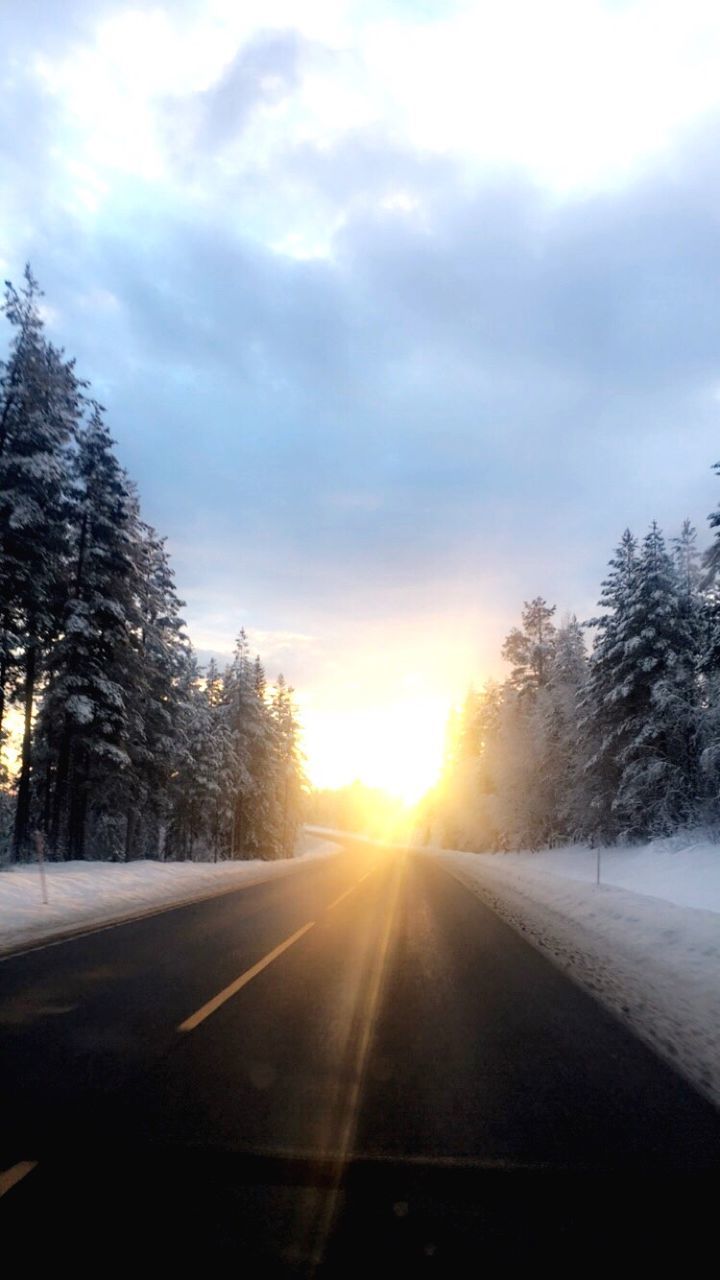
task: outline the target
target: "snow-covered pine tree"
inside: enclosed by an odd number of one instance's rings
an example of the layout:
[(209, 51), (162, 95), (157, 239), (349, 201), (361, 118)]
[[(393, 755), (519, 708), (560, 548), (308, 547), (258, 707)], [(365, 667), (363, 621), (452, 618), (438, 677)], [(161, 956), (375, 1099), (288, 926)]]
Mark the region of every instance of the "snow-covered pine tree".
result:
[[(698, 746), (700, 762), (699, 781), (699, 815), (716, 824), (720, 818), (720, 506), (707, 518), (714, 533), (713, 541), (702, 557), (700, 576), (700, 607), (698, 672), (699, 676)], [(720, 475), (720, 463), (716, 463), (713, 469)]]
[(208, 682), (200, 676), (195, 658), (191, 655), (179, 680), (178, 716), (174, 728), (174, 767), (170, 776), (169, 795), (168, 844), (175, 856), (181, 860), (194, 859), (199, 842), (201, 856), (207, 856), (212, 850), (212, 821), (220, 786), (220, 772), (215, 754), (214, 713)]
[(227, 850), (223, 848), (223, 816), (225, 767), (230, 755), (231, 737), (224, 704), (223, 682), (216, 661), (211, 659), (205, 675), (205, 688), (209, 711), (209, 735), (206, 741), (203, 755), (205, 771), (208, 777), (208, 830), (209, 848), (215, 861)]
[(618, 829), (614, 805), (620, 778), (619, 752), (624, 744), (623, 731), (625, 712), (622, 695), (623, 686), (617, 680), (617, 672), (624, 655), (623, 626), (631, 607), (637, 570), (637, 540), (627, 528), (609, 564), (610, 572), (602, 584), (599, 605), (605, 612), (588, 621), (587, 626), (595, 629), (594, 645), (588, 668), (588, 680), (580, 705), (580, 727), (589, 801), (587, 834), (593, 839), (614, 840)]
[(544, 724), (543, 783), (549, 794), (549, 809), (552, 815), (550, 843), (577, 838), (585, 828), (587, 820), (587, 800), (580, 726), (581, 710), (587, 682), (587, 657), (582, 626), (573, 614), (558, 628), (547, 686), (541, 695), (540, 713)]
[(701, 579), (701, 556), (697, 544), (697, 531), (689, 519), (685, 519), (682, 524), (680, 534), (672, 539), (673, 554), (678, 576), (678, 592), (689, 613), (698, 605)]
[(693, 638), (682, 607), (677, 572), (658, 526), (653, 523), (621, 591), (611, 624), (604, 629), (612, 643), (600, 649), (603, 658), (602, 679), (597, 685), (605, 735), (602, 749), (611, 756), (617, 784), (610, 802), (614, 832), (631, 840), (654, 834), (667, 834), (689, 819), (692, 809), (695, 763), (686, 719), (679, 709), (691, 699), (687, 673), (692, 671)]
[(708, 686), (703, 672), (704, 656), (708, 650), (708, 607), (709, 593), (702, 590), (702, 557), (697, 545), (697, 531), (689, 519), (684, 519), (679, 535), (672, 539), (673, 557), (676, 569), (680, 612), (686, 624), (687, 640), (678, 657), (678, 663), (672, 681), (659, 685), (655, 697), (668, 700), (668, 713), (675, 713), (678, 733), (684, 734), (688, 787), (693, 794), (688, 816), (700, 818), (701, 814), (700, 802), (707, 785), (701, 765), (705, 711), (708, 699)]
[(140, 673), (131, 702), (133, 730), (130, 746), (132, 768), (127, 777), (125, 858), (156, 855), (163, 849), (166, 828), (171, 816), (171, 782), (177, 764), (176, 751), (182, 740), (181, 728), (189, 686), (193, 678), (192, 653), (180, 611), (184, 605), (178, 598), (165, 542), (148, 523), (140, 522), (135, 551), (139, 585), (139, 628), (137, 638)]
[(555, 641), (555, 628), (552, 621), (556, 606), (549, 606), (543, 598), (537, 597), (530, 602), (525, 603), (522, 614), (522, 628), (513, 628), (503, 644), (502, 657), (514, 667), (508, 682), (519, 695), (533, 694), (546, 684), (549, 676)]
[(548, 805), (551, 798), (543, 783), (544, 713), (545, 695), (550, 677), (556, 641), (556, 628), (551, 620), (556, 610), (541, 597), (537, 597), (523, 607), (522, 628), (513, 628), (503, 644), (502, 657), (514, 667), (505, 685), (499, 725), (498, 758), (503, 764), (498, 770), (498, 816), (503, 832), (502, 841), (514, 847), (533, 847), (547, 840), (553, 827), (552, 815)]
[(490, 681), (480, 690), (470, 689), (461, 708), (452, 712), (448, 727), (443, 774), (432, 798), (432, 830), (446, 847), (482, 850), (496, 849), (503, 846), (504, 838), (499, 826), (498, 785), (498, 752), (499, 730), (503, 701), (503, 689), (497, 682)]
[(305, 787), (305, 778), (299, 738), (299, 726), (293, 691), (281, 673), (275, 685), (270, 706), (271, 721), (274, 732), (273, 753), (275, 810), (276, 814), (274, 852), (277, 857), (292, 857), (298, 828), (302, 816)]
[(250, 659), (249, 646), (245, 630), (240, 630), (232, 662), (225, 672), (223, 684), (223, 707), (226, 730), (226, 757), (223, 772), (225, 842), (230, 858), (247, 858), (261, 855), (263, 838), (266, 828), (265, 797), (263, 793), (263, 770), (262, 765), (271, 749), (271, 728), (268, 709), (264, 701), (264, 676), (261, 669)]
[(42, 295), (28, 265), (20, 291), (7, 283), (4, 310), (15, 331), (8, 362), (2, 367), (0, 391), (0, 655), (0, 717), (3, 710), (10, 674), (17, 676), (24, 719), (24, 728), (12, 850), (17, 858), (25, 853), (30, 835), (32, 731), (33, 706), (47, 648), (57, 634), (65, 593), (66, 580), (70, 447), (77, 433), (81, 412), (82, 388), (71, 362), (45, 338), (38, 302)]
[(44, 792), (44, 824), (50, 847), (58, 857), (84, 858), (89, 804), (96, 810), (107, 809), (117, 775), (128, 770), (131, 729), (129, 707), (140, 673), (135, 637), (140, 622), (137, 606), (139, 585), (134, 550), (136, 527), (134, 502), (129, 483), (115, 456), (112, 439), (96, 404), (89, 423), (81, 433), (75, 458), (68, 561), (68, 592), (62, 616), (61, 634), (49, 654), (46, 686), (41, 704), (37, 732)]

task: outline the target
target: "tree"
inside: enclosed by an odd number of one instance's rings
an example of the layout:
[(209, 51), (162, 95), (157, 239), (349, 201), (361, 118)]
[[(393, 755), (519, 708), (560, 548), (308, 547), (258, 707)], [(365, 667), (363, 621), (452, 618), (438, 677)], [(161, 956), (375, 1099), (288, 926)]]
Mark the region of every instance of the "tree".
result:
[(139, 531), (135, 543), (139, 623), (136, 641), (140, 673), (131, 698), (132, 728), (130, 741), (131, 771), (127, 774), (125, 859), (162, 851), (171, 814), (170, 802), (171, 784), (176, 767), (179, 730), (187, 709), (186, 703), (195, 673), (191, 649), (180, 614), (183, 604), (178, 598), (165, 540), (148, 524), (139, 521)]
[(624, 652), (622, 632), (623, 620), (628, 616), (637, 572), (637, 542), (630, 530), (626, 529), (610, 563), (610, 573), (602, 583), (600, 606), (606, 611), (585, 624), (595, 629), (594, 646), (589, 665), (587, 686), (580, 704), (581, 715), (580, 726), (588, 788), (589, 806), (588, 834), (593, 838), (613, 838), (618, 830), (613, 806), (620, 778), (619, 751), (622, 745), (624, 710), (622, 703), (622, 684), (617, 681), (617, 669)]
[(547, 685), (538, 698), (536, 717), (539, 721), (536, 735), (541, 745), (540, 780), (544, 792), (547, 827), (545, 834), (548, 844), (577, 838), (587, 822), (587, 796), (584, 781), (582, 733), (580, 728), (581, 710), (587, 682), (587, 659), (582, 626), (573, 614), (558, 628)]
[(7, 282), (4, 309), (15, 333), (8, 362), (3, 366), (0, 390), (0, 593), (3, 608), (0, 620), (0, 728), (9, 676), (19, 677), (24, 726), (13, 841), (14, 856), (22, 856), (28, 845), (31, 804), (32, 720), (35, 697), (48, 647), (57, 635), (66, 591), (67, 540), (70, 484), (70, 447), (78, 432), (83, 390), (71, 363), (45, 339), (39, 308), (40, 290), (28, 265), (20, 291)]
[(530, 602), (525, 603), (522, 615), (522, 627), (513, 629), (505, 640), (502, 651), (503, 658), (512, 664), (513, 668), (509, 682), (515, 691), (522, 695), (535, 693), (547, 683), (555, 644), (555, 629), (551, 620), (555, 612), (555, 606), (548, 606), (543, 598), (537, 597)]
[(277, 814), (275, 846), (276, 856), (290, 857), (293, 853), (304, 800), (305, 782), (302, 753), (299, 742), (299, 726), (294, 700), (294, 692), (281, 673), (277, 680), (270, 707), (270, 712), (274, 733), (273, 755), (274, 788)]
[(600, 765), (604, 797), (605, 834), (635, 839), (650, 834), (667, 834), (690, 817), (695, 767), (691, 725), (693, 636), (683, 609), (677, 572), (657, 525), (653, 522), (639, 557), (626, 533), (611, 592), (606, 591), (604, 600), (613, 599), (614, 613), (598, 622), (603, 629), (593, 657), (591, 683), (603, 738), (592, 763), (597, 770)]
[[(20, 291), (7, 284), (4, 310), (13, 332), (8, 358), (0, 364), (0, 747), (7, 698), (22, 701), (24, 727), (13, 836), (15, 856), (25, 853), (32, 824), (42, 826), (53, 856), (82, 859), (91, 844), (94, 856), (126, 857), (166, 855), (168, 835), (178, 856), (278, 856), (292, 849), (304, 784), (292, 692), (281, 678), (270, 697), (259, 657), (251, 663), (244, 631), (224, 680), (213, 663), (202, 677), (186, 633), (165, 540), (142, 519), (137, 493), (119, 463), (100, 407), (88, 395), (71, 362), (46, 339), (39, 305), (41, 293), (28, 266)], [(0, 764), (0, 839), (4, 845), (13, 802), (5, 764)]]
[(261, 852), (266, 825), (264, 783), (264, 764), (270, 749), (271, 728), (264, 700), (265, 682), (261, 667), (250, 659), (249, 646), (245, 630), (241, 629), (236, 644), (233, 660), (225, 673), (223, 685), (224, 716), (226, 731), (226, 750), (224, 780), (226, 843), (230, 856), (234, 858), (253, 857)]
[(96, 803), (107, 803), (106, 785), (110, 776), (129, 772), (131, 727), (130, 704), (142, 672), (135, 638), (140, 622), (138, 607), (139, 581), (135, 553), (136, 523), (133, 497), (126, 477), (114, 455), (113, 442), (103, 420), (101, 408), (95, 404), (89, 424), (81, 434), (73, 468), (72, 527), (68, 557), (69, 587), (63, 612), (61, 632), (49, 655), (46, 687), (42, 701), (37, 734), (44, 766), (44, 824), (51, 848), (61, 857), (84, 858), (89, 795), (92, 787)]

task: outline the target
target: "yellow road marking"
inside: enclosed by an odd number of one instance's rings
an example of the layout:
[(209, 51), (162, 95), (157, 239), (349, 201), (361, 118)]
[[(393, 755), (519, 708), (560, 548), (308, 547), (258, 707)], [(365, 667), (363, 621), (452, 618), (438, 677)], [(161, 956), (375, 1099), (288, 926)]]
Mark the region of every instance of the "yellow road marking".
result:
[(337, 906), (341, 902), (351, 893), (353, 892), (356, 886), (352, 885), (345, 891), (326, 908), (326, 910), (330, 910)]
[(9, 1191), (35, 1168), (38, 1162), (27, 1160), (18, 1163), (6, 1170), (0, 1173), (0, 1197), (4, 1196)]
[(178, 1031), (187, 1032), (194, 1029), (276, 959), (281, 954), (297, 941), (314, 926), (315, 921), (308, 923), (276, 947), (269, 953), (179, 1025)]

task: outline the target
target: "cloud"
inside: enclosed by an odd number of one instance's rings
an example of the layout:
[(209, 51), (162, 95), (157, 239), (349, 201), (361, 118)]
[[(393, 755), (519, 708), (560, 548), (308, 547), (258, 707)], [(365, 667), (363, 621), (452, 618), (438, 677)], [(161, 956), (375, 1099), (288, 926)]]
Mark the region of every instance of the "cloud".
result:
[(272, 104), (287, 96), (298, 83), (298, 64), (300, 41), (296, 32), (291, 32), (260, 34), (238, 51), (218, 82), (199, 98), (201, 121), (196, 138), (196, 145), (204, 149), (216, 148), (236, 136), (258, 104)]
[[(139, 96), (112, 158), (92, 150), (118, 127), (101, 119), (91, 148), (66, 83), (82, 49), (103, 70), (112, 44), (90, 6), (75, 5), (68, 33), (47, 9), (41, 51), (54, 73), (33, 71), (31, 23), (13, 16), (15, 59), (7, 85), (18, 128), (3, 133), (2, 160), (15, 194), (5, 209), (5, 254), (16, 277), (29, 255), (57, 315), (52, 327), (104, 400), (123, 461), (138, 479), (148, 517), (168, 532), (192, 630), (203, 650), (226, 652), (240, 624), (256, 627), (271, 670), (280, 660), (293, 683), (337, 688), (365, 645), (377, 644), (388, 688), (412, 654), (452, 653), (448, 682), (488, 668), (523, 599), (542, 591), (564, 608), (590, 609), (612, 544), (628, 520), (641, 530), (655, 515), (671, 530), (688, 513), (699, 523), (714, 503), (720, 356), (719, 251), (715, 213), (720, 195), (720, 120), (708, 111), (639, 167), (632, 180), (597, 182), (563, 195), (510, 148), (505, 164), (477, 165), (478, 149), (439, 148), (405, 126), (402, 112), (361, 94), (395, 40), (374, 9), (375, 35), (364, 28), (350, 47), (326, 28), (292, 30), (286, 15), (225, 42), (207, 28), (189, 86), (180, 84), (198, 6), (183, 9), (187, 28), (139, 9), (157, 38), (171, 31), (167, 66), (153, 95), (152, 60), (145, 66), (150, 96)], [(147, 111), (157, 166), (134, 170), (131, 142)], [(427, 15), (414, 68), (422, 66), (443, 6)], [(116, 103), (132, 41), (118, 42), (112, 103)], [(341, 77), (338, 118), (323, 117)], [(442, 66), (432, 93), (441, 94), (450, 73)], [(397, 92), (411, 99), (406, 68)]]

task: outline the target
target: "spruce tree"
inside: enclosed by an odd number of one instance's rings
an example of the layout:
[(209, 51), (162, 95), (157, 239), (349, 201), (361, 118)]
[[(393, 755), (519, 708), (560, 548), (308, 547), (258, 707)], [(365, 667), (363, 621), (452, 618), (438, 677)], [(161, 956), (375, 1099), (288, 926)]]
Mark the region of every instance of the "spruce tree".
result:
[(66, 590), (67, 542), (70, 483), (70, 447), (77, 433), (81, 414), (82, 389), (71, 362), (45, 339), (39, 308), (40, 290), (28, 265), (20, 291), (7, 282), (4, 309), (15, 332), (9, 359), (2, 369), (0, 392), (0, 665), (0, 730), (9, 677), (16, 676), (23, 712), (24, 724), (13, 843), (14, 856), (22, 856), (27, 849), (30, 831), (33, 708), (47, 650), (58, 631)]
[(542, 723), (542, 757), (541, 774), (542, 786), (546, 789), (550, 831), (548, 838), (551, 843), (577, 838), (585, 826), (587, 798), (584, 783), (582, 734), (580, 729), (581, 707), (585, 693), (588, 673), (583, 629), (574, 614), (558, 628), (548, 683), (538, 708)]
[(612, 764), (612, 793), (607, 797), (612, 818), (610, 833), (633, 839), (650, 834), (667, 834), (691, 816), (694, 761), (686, 717), (680, 710), (690, 696), (687, 661), (694, 648), (687, 618), (683, 614), (677, 572), (657, 525), (653, 524), (643, 543), (641, 556), (633, 558), (632, 570), (623, 580), (612, 618), (606, 623), (593, 666), (593, 687), (604, 733), (600, 752)]
[(303, 806), (305, 777), (299, 739), (299, 727), (292, 689), (280, 673), (274, 690), (270, 710), (274, 735), (274, 789), (277, 815), (274, 846), (275, 856), (292, 857)]
[(131, 704), (133, 730), (130, 747), (132, 766), (127, 778), (125, 857), (148, 856), (164, 846), (166, 829), (171, 815), (171, 783), (176, 763), (176, 746), (192, 675), (192, 654), (180, 612), (183, 606), (177, 595), (165, 541), (150, 525), (141, 522), (135, 548), (138, 594), (139, 627), (136, 641), (140, 674), (134, 689)]
[(595, 630), (594, 645), (588, 671), (588, 682), (580, 705), (583, 752), (585, 757), (589, 802), (588, 834), (594, 839), (613, 839), (617, 833), (617, 820), (614, 807), (621, 771), (618, 757), (624, 743), (623, 732), (625, 712), (621, 685), (615, 677), (624, 653), (623, 622), (629, 613), (637, 571), (637, 542), (630, 530), (626, 528), (615, 553), (609, 562), (611, 571), (602, 584), (600, 606), (606, 611), (586, 623)]
[(42, 699), (37, 733), (44, 773), (44, 820), (51, 850), (61, 857), (84, 858), (89, 802), (102, 805), (108, 777), (129, 769), (129, 703), (140, 673), (134, 638), (139, 621), (137, 606), (138, 580), (133, 552), (134, 506), (127, 478), (119, 465), (100, 407), (95, 404), (89, 424), (81, 434), (74, 464), (74, 487), (68, 571), (68, 593), (62, 617), (61, 633), (49, 656), (46, 688)]

